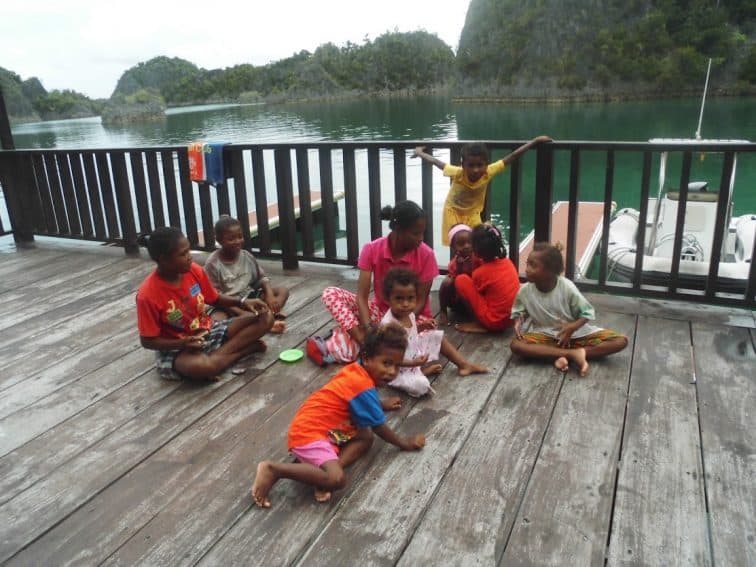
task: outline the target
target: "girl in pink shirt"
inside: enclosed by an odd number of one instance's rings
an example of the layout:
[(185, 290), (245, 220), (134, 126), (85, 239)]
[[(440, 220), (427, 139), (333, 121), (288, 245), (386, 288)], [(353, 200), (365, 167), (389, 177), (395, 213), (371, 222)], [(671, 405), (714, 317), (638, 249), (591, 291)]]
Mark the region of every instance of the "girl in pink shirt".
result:
[[(420, 320), (432, 318), (428, 298), (433, 279), (439, 273), (434, 251), (423, 241), (426, 227), (426, 215), (422, 208), (412, 201), (401, 201), (393, 207), (387, 206), (382, 209), (381, 218), (389, 221), (390, 234), (365, 244), (357, 262), (360, 270), (357, 294), (337, 287), (328, 287), (323, 291), (322, 300), (338, 325), (327, 339), (311, 336), (307, 342), (307, 352), (312, 360), (321, 365), (331, 362), (347, 363), (356, 360), (360, 347), (369, 329), (378, 325), (389, 306), (382, 293), (383, 278), (390, 269), (398, 267), (409, 269), (418, 274), (420, 282), (417, 305), (415, 311)], [(370, 297), (371, 284), (374, 291), (374, 297)]]

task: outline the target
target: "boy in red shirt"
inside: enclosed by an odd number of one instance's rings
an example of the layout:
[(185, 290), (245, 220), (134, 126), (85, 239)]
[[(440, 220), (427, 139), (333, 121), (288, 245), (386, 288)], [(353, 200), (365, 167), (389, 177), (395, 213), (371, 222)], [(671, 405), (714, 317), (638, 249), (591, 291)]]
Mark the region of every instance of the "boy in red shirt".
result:
[[(137, 318), (141, 344), (145, 348), (157, 351), (157, 368), (162, 377), (171, 378), (217, 379), (217, 375), (242, 357), (265, 349), (265, 345), (260, 339), (272, 326), (274, 317), (263, 301), (256, 299), (243, 301), (217, 292), (210, 283), (203, 269), (192, 261), (189, 242), (179, 229), (166, 227), (157, 229), (145, 239), (150, 256), (157, 264), (157, 269), (144, 280), (137, 292)], [(226, 308), (235, 306), (245, 310), (248, 314), (216, 323), (205, 312), (205, 304)]]

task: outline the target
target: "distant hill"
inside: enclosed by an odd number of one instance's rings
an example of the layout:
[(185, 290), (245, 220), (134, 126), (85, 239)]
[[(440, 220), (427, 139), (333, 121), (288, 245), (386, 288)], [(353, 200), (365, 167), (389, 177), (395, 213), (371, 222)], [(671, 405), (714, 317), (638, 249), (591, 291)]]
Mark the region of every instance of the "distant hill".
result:
[(701, 0), (471, 0), (461, 38), (456, 60), (459, 96), (465, 97), (529, 98), (542, 99), (577, 98), (597, 98), (697, 94), (701, 91), (709, 56), (713, 59), (711, 85), (714, 91), (730, 93), (751, 92), (756, 81), (756, 4), (751, 0), (718, 3)]
[(93, 100), (71, 90), (46, 92), (37, 78), (23, 80), (14, 72), (0, 68), (0, 82), (13, 121), (61, 118), (102, 114), (114, 122), (159, 118), (166, 106), (220, 102), (288, 101), (383, 95), (409, 95), (432, 92), (448, 92), (462, 99), (599, 100), (653, 96), (677, 96), (701, 93), (708, 58), (712, 58), (711, 94), (756, 94), (756, 0), (734, 0), (718, 5), (710, 0), (471, 0), (457, 54), (434, 34), (423, 31), (406, 33), (390, 32), (360, 45), (349, 43), (340, 47), (329, 43), (264, 66), (242, 64), (222, 69), (205, 70), (186, 60), (159, 56), (124, 71), (109, 101)]
[(0, 84), (2, 88), (7, 108), (12, 122), (16, 122), (73, 118), (98, 115), (102, 108), (102, 101), (94, 100), (72, 90), (55, 90), (47, 92), (37, 78), (33, 77), (24, 81), (15, 73), (0, 67)]

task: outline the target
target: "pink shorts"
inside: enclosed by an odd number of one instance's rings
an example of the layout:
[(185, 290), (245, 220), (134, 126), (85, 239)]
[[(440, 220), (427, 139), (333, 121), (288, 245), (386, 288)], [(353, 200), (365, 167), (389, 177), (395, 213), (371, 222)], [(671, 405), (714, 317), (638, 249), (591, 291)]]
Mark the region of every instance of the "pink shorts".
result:
[(321, 439), (299, 447), (290, 448), (290, 452), (301, 462), (311, 464), (315, 466), (320, 467), (323, 463), (334, 460), (338, 460), (337, 447), (326, 439)]

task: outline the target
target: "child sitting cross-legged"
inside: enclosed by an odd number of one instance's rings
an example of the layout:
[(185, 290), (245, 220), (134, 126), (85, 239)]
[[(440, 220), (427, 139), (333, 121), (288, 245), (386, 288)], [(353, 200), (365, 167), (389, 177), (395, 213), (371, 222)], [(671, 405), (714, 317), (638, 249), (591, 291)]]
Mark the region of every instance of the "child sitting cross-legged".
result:
[(448, 325), (452, 323), (449, 313), (449, 309), (457, 311), (466, 309), (463, 303), (455, 291), (455, 277), (465, 274), (471, 277), (474, 270), (482, 264), (482, 260), (473, 254), (472, 239), (472, 230), (470, 226), (461, 223), (455, 225), (449, 230), (448, 237), (452, 256), (448, 265), (447, 274), (441, 283), (438, 292), (440, 307), (439, 323)]
[(385, 324), (390, 323), (398, 323), (405, 329), (408, 339), (408, 346), (397, 377), (388, 384), (392, 387), (402, 390), (412, 396), (422, 396), (432, 391), (428, 376), (442, 372), (442, 365), (437, 362), (428, 362), (437, 360), (440, 352), (458, 367), (460, 375), (465, 376), (470, 374), (488, 372), (487, 368), (469, 362), (444, 335), (443, 331), (435, 329), (437, 325), (434, 319), (427, 319), (417, 322), (414, 312), (416, 305), (420, 283), (417, 274), (411, 270), (402, 268), (393, 268), (386, 275), (383, 282), (383, 297), (387, 300), (389, 307), (381, 322)]
[[(171, 379), (190, 378), (194, 379), (217, 380), (219, 373), (249, 354), (266, 350), (261, 338), (273, 325), (273, 316), (266, 304), (258, 299), (243, 300), (220, 293), (211, 285), (202, 267), (192, 261), (189, 241), (178, 228), (161, 227), (139, 240), (147, 246), (151, 258), (156, 262), (157, 267), (141, 284), (136, 295), (137, 319), (141, 345), (145, 348), (157, 351), (157, 369), (161, 376)], [(237, 308), (240, 315), (223, 321), (214, 321), (206, 312), (206, 304), (224, 309)]]
[(315, 490), (315, 499), (320, 502), (329, 501), (332, 491), (343, 488), (347, 481), (345, 469), (368, 451), (373, 442), (373, 433), (404, 451), (419, 450), (425, 445), (425, 438), (421, 435), (405, 438), (398, 435), (387, 425), (384, 410), (398, 409), (402, 401), (397, 397), (380, 400), (376, 388), (384, 386), (395, 378), (407, 345), (406, 333), (396, 323), (378, 327), (367, 335), (361, 347), (359, 360), (344, 367), (322, 388), (310, 395), (299, 408), (289, 428), (288, 447), (298, 462), (288, 463), (265, 461), (258, 464), (252, 490), (252, 498), (256, 505), (266, 508), (271, 505), (268, 495), (274, 484), (281, 478), (287, 478), (313, 486)]
[[(588, 323), (595, 318), (594, 309), (577, 288), (573, 282), (561, 275), (564, 268), (564, 261), (559, 247), (545, 242), (535, 244), (527, 259), (526, 274), (528, 281), (517, 294), (511, 316), (515, 321), (515, 337), (511, 344), (512, 352), (526, 358), (535, 358), (553, 361), (554, 366), (562, 372), (567, 372), (570, 363), (574, 364), (580, 376), (586, 376), (589, 369), (589, 360), (621, 351), (629, 344), (626, 336)], [(522, 333), (522, 325), (528, 316), (533, 321), (528, 333)]]
[[(212, 252), (205, 262), (205, 270), (213, 286), (221, 293), (241, 299), (255, 298), (263, 300), (277, 320), (285, 317), (281, 311), (289, 296), (289, 290), (284, 287), (273, 287), (252, 253), (243, 248), (244, 240), (240, 221), (228, 215), (222, 215), (214, 226), (215, 237), (221, 248)], [(240, 314), (237, 308), (233, 307), (227, 310), (210, 310), (214, 319), (219, 320)], [(283, 332), (286, 324), (276, 321), (270, 332)]]

